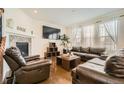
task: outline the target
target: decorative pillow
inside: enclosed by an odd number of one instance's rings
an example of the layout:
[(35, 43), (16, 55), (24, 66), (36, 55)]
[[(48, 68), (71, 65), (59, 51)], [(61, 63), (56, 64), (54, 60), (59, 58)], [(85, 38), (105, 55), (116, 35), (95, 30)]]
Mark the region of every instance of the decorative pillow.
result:
[(116, 54), (112, 56), (109, 56), (106, 61), (105, 70), (106, 73), (113, 76), (122, 78), (123, 77), (124, 79), (124, 56)]
[(89, 49), (91, 49), (89, 47), (85, 48), (81, 47), (80, 50), (80, 52), (87, 53), (89, 53)]
[(90, 46), (90, 53), (101, 55), (104, 51), (105, 53), (105, 48), (91, 48)]
[(79, 52), (80, 52), (80, 47), (72, 47), (72, 50), (70, 51)]
[(21, 67), (22, 66), (26, 65), (26, 61), (25, 60), (22, 56), (19, 49), (16, 47), (13, 47), (6, 49), (5, 54), (13, 59), (13, 60), (17, 62), (17, 65), (18, 63)]

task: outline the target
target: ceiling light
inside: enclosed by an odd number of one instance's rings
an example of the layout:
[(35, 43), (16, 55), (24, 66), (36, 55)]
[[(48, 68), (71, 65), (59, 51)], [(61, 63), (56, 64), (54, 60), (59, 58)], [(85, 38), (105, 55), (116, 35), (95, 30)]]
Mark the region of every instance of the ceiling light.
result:
[(72, 10), (72, 12), (76, 12), (76, 10)]
[(37, 14), (39, 12), (36, 10), (34, 10), (34, 13)]

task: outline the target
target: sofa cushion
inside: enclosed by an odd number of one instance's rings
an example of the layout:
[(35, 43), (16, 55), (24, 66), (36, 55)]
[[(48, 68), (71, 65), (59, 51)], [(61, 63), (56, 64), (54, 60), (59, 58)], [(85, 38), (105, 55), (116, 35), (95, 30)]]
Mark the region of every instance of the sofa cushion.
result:
[(90, 53), (101, 55), (104, 51), (105, 53), (105, 48), (91, 48), (90, 46)]
[(80, 52), (80, 47), (72, 47), (72, 50), (70, 51)]
[(22, 56), (19, 49), (16, 47), (13, 47), (6, 49), (5, 54), (13, 59), (13, 60), (17, 62), (17, 65), (18, 63), (21, 67), (22, 66), (26, 65), (26, 61), (25, 60)]
[(95, 58), (99, 58), (101, 56), (94, 54), (83, 53), (77, 52), (73, 52), (73, 54), (81, 57), (81, 59), (83, 59), (85, 61)]
[(115, 55), (112, 55), (114, 56), (110, 56), (109, 59), (108, 57), (106, 61), (105, 72), (109, 74), (110, 75), (117, 77), (124, 77), (124, 57), (119, 56)]
[(80, 52), (85, 53), (89, 53), (89, 49), (91, 49), (89, 47), (85, 48), (81, 47), (80, 50)]

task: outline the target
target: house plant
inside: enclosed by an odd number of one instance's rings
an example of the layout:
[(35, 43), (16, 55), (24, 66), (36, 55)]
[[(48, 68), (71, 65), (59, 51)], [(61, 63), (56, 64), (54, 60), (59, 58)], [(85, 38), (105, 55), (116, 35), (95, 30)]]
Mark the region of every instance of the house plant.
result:
[(63, 53), (71, 52), (69, 50), (69, 45), (70, 41), (69, 40), (70, 38), (65, 34), (64, 34), (60, 36), (61, 44), (64, 48), (63, 49)]

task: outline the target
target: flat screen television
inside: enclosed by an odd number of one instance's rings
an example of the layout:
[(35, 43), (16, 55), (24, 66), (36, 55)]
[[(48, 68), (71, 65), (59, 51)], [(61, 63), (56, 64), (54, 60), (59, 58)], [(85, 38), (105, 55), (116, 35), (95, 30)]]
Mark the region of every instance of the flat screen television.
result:
[(46, 39), (51, 39), (56, 40), (60, 39), (60, 29), (46, 26), (43, 26), (43, 38)]

